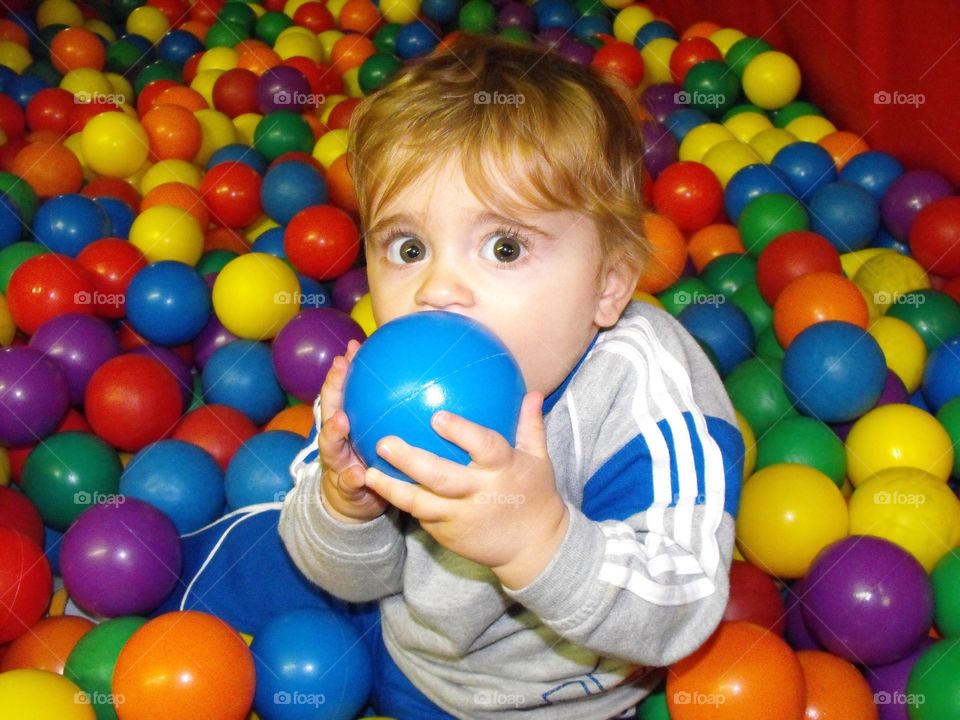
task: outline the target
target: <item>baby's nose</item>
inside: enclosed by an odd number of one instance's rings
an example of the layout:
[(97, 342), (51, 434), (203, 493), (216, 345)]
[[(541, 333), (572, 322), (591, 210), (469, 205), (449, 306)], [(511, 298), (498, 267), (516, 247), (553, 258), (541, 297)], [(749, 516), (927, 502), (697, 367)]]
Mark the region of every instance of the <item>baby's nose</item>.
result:
[(425, 274), (414, 299), (418, 305), (425, 308), (442, 309), (458, 306), (468, 307), (473, 304), (474, 296), (465, 277), (451, 264), (445, 264), (435, 263)]

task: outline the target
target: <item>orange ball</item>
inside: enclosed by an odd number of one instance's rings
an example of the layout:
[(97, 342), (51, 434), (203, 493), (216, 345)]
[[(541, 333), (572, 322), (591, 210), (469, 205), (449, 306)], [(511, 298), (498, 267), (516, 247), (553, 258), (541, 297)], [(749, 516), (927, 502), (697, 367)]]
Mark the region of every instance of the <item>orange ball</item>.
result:
[(141, 123), (148, 136), (151, 160), (177, 159), (191, 161), (199, 151), (203, 137), (201, 125), (191, 111), (179, 105), (166, 104), (156, 106), (143, 116)]
[(11, 643), (4, 654), (0, 666), (0, 673), (16, 669), (29, 668), (49, 671), (62, 675), (67, 658), (77, 643), (95, 625), (89, 620), (78, 616), (63, 615), (41, 619), (26, 632)]
[(689, 26), (682, 34), (680, 39), (692, 37), (703, 37), (708, 39), (714, 33), (722, 29), (722, 26), (714, 22), (708, 21), (700, 21)]
[(833, 159), (838, 172), (842, 170), (846, 163), (855, 156), (868, 151), (871, 147), (858, 135), (848, 131), (835, 131), (820, 138), (817, 143), (829, 153)]
[(849, 662), (827, 652), (812, 650), (802, 650), (795, 653), (803, 672), (806, 688), (807, 705), (804, 720), (832, 720), (839, 717), (845, 720), (878, 720), (879, 712), (874, 700), (872, 690), (862, 674)]
[(690, 238), (688, 245), (688, 254), (698, 274), (714, 259), (725, 254), (742, 254), (747, 253), (742, 243), (738, 229), (734, 226), (729, 224), (714, 224), (702, 228), (694, 233)]
[(204, 109), (208, 109), (209, 105), (205, 98), (198, 92), (189, 87), (176, 85), (165, 89), (157, 95), (151, 106), (153, 108), (163, 105), (176, 105), (184, 108), (188, 110), (192, 113)]
[(337, 206), (349, 212), (358, 212), (358, 205), (355, 190), (347, 160), (346, 153), (336, 159), (326, 171), (326, 180), (331, 201)]
[(826, 272), (815, 272), (796, 278), (783, 289), (775, 301), (773, 311), (773, 325), (775, 334), (782, 347), (787, 348), (798, 334), (815, 323), (826, 321), (845, 321), (866, 329), (869, 321), (868, 308), (859, 288), (850, 280), (838, 274)]
[(57, 71), (64, 75), (73, 70), (84, 68), (91, 68), (98, 71), (103, 69), (106, 61), (106, 52), (104, 46), (95, 33), (82, 27), (71, 27), (60, 31), (53, 39), (50, 48), (50, 59)]
[(362, 35), (351, 33), (343, 36), (334, 44), (331, 53), (331, 62), (337, 73), (341, 75), (352, 68), (358, 67), (368, 58), (376, 53), (376, 48), (370, 39)]
[(644, 233), (647, 239), (649, 248), (643, 269), (636, 288), (649, 293), (658, 293), (670, 286), (679, 278), (683, 271), (687, 260), (687, 245), (683, 234), (672, 220), (665, 216), (651, 212), (644, 216)]
[(806, 701), (803, 673), (795, 654), (782, 638), (763, 627), (743, 621), (723, 621), (714, 634), (694, 653), (672, 665), (667, 675), (666, 695), (671, 720), (803, 720)]
[(125, 700), (119, 707), (122, 718), (167, 718), (184, 717), (184, 708), (189, 708), (189, 716), (211, 720), (235, 720), (246, 717), (252, 704), (255, 684), (254, 662), (247, 645), (236, 631), (220, 619), (199, 611), (168, 612), (146, 623), (131, 636), (120, 652), (113, 675), (113, 693)]
[(377, 6), (368, 0), (348, 0), (343, 6), (339, 15), (339, 28), (345, 32), (354, 32), (371, 36), (383, 25), (383, 18)]
[(27, 48), (29, 45), (29, 39), (27, 33), (20, 25), (5, 19), (0, 19), (0, 41), (9, 41)]
[(140, 204), (140, 213), (159, 205), (170, 205), (181, 208), (191, 214), (197, 221), (202, 229), (208, 227), (210, 220), (210, 214), (199, 193), (196, 189), (184, 183), (174, 182), (168, 182), (157, 186), (150, 190), (143, 198)]
[(233, 47), (239, 54), (236, 67), (249, 70), (258, 76), (262, 75), (265, 71), (280, 64), (283, 58), (263, 42), (255, 40), (245, 40)]
[(181, 25), (179, 29), (189, 32), (200, 41), (205, 43), (206, 37), (209, 30), (210, 26), (202, 22), (195, 20), (188, 20)]
[(10, 170), (28, 182), (40, 198), (49, 198), (57, 195), (78, 192), (83, 182), (83, 171), (77, 156), (61, 144), (41, 142), (35, 142), (27, 145), (20, 150), (14, 158)]
[(299, 434), (305, 438), (309, 438), (315, 421), (311, 406), (307, 404), (299, 404), (283, 409), (264, 426), (263, 431), (285, 430)]
[(203, 252), (207, 252), (220, 249), (233, 251), (241, 254), (249, 252), (250, 248), (244, 238), (237, 232), (230, 228), (219, 226), (210, 229), (205, 232), (204, 239)]

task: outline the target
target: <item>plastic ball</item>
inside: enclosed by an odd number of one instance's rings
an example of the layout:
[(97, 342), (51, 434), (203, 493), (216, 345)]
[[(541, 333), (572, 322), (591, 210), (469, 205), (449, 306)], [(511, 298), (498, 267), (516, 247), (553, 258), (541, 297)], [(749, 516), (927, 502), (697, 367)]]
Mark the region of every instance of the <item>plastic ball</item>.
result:
[(732, 140), (720, 143), (709, 150), (703, 158), (702, 162), (714, 173), (724, 189), (734, 175), (745, 167), (758, 163), (760, 159), (748, 145), (737, 140)]
[(203, 232), (197, 220), (187, 211), (171, 205), (159, 205), (145, 210), (136, 219), (130, 229), (130, 243), (142, 252), (148, 261), (153, 263), (165, 260), (173, 260), (190, 265), (195, 265), (203, 252)]
[(936, 290), (928, 289), (906, 293), (895, 299), (886, 315), (903, 320), (912, 326), (923, 339), (928, 351), (933, 351), (947, 339), (960, 335), (960, 305), (949, 296)]
[(750, 200), (741, 213), (738, 226), (744, 246), (750, 254), (759, 255), (767, 245), (784, 233), (809, 229), (809, 217), (803, 205), (791, 195), (779, 192), (770, 192)]
[(226, 471), (231, 459), (242, 444), (257, 434), (257, 426), (240, 411), (228, 406), (215, 404), (206, 404), (186, 414), (174, 429), (171, 438), (191, 443), (206, 451), (216, 460), (221, 470)]
[(755, 433), (760, 437), (775, 423), (785, 416), (797, 413), (786, 394), (782, 378), (782, 360), (772, 357), (758, 357), (746, 360), (725, 378), (725, 386), (736, 409), (744, 415)]
[(270, 218), (283, 225), (288, 224), (300, 212), (310, 206), (326, 204), (328, 195), (326, 185), (322, 173), (305, 162), (283, 162), (270, 169), (264, 177), (261, 192), (263, 209)]
[(953, 195), (953, 187), (949, 180), (939, 173), (928, 170), (915, 170), (905, 172), (890, 183), (880, 203), (880, 209), (883, 222), (888, 231), (898, 240), (904, 241), (908, 239), (913, 222), (920, 211), (935, 201)]
[(298, 151), (309, 153), (313, 146), (313, 133), (305, 119), (300, 115), (291, 111), (281, 110), (265, 115), (257, 125), (254, 136), (254, 147), (267, 161), (272, 161), (285, 153)]
[(403, 60), (424, 56), (431, 52), (437, 46), (438, 40), (433, 30), (420, 19), (401, 27), (396, 36), (396, 54)]
[(825, 150), (815, 143), (797, 142), (782, 149), (775, 156), (772, 164), (774, 168), (779, 169), (787, 179), (793, 194), (802, 200), (806, 200), (822, 187), (836, 181), (836, 170), (833, 160)]
[(96, 715), (91, 705), (77, 702), (77, 697), (81, 692), (77, 685), (60, 675), (49, 671), (34, 669), (19, 669), (8, 672), (0, 673), (0, 704), (11, 718), (30, 718), (30, 720), (96, 720)]
[(125, 315), (125, 295), (127, 287), (136, 273), (147, 265), (146, 259), (138, 248), (129, 242), (112, 238), (104, 238), (87, 245), (77, 256), (77, 262), (90, 273), (94, 290), (92, 298), (95, 312), (98, 316), (110, 319), (116, 319)]
[(711, 349), (719, 362), (721, 375), (727, 375), (739, 364), (750, 356), (754, 341), (753, 329), (748, 319), (742, 310), (732, 303), (722, 302), (693, 303), (679, 314), (678, 319), (688, 332)]
[(359, 233), (352, 219), (342, 210), (331, 205), (320, 205), (306, 208), (295, 215), (288, 224), (284, 238), (284, 248), (287, 256), (298, 270), (308, 276), (320, 280), (335, 278), (350, 268), (359, 253), (360, 246)]
[(897, 374), (908, 392), (913, 393), (919, 386), (922, 378), (927, 357), (927, 351), (922, 339), (912, 327), (905, 322), (894, 317), (884, 316), (872, 321), (867, 330), (881, 346), (888, 368)]
[(725, 223), (720, 223), (704, 227), (692, 234), (687, 247), (689, 258), (698, 273), (702, 271), (708, 264), (719, 257), (729, 254), (741, 254), (745, 252), (736, 227)]
[[(350, 422), (356, 450), (365, 463), (395, 477), (410, 480), (377, 454), (375, 445), (385, 436), (396, 435), (410, 444), (462, 464), (470, 461), (465, 451), (440, 437), (431, 427), (430, 420), (436, 411), (445, 410), (496, 431), (513, 444), (525, 387), (519, 368), (507, 349), (488, 329), (464, 316), (442, 311), (432, 311), (404, 316), (382, 326), (362, 345), (348, 370), (344, 391), (344, 409)], [(438, 353), (433, 348), (449, 348), (454, 337), (456, 341), (454, 352)]]
[(671, 74), (675, 82), (683, 84), (688, 72), (699, 63), (709, 60), (719, 61), (723, 59), (719, 50), (711, 41), (704, 37), (685, 37), (678, 43), (670, 56), (669, 65)]
[(122, 113), (106, 112), (91, 118), (84, 127), (81, 138), (83, 154), (91, 169), (98, 174), (110, 177), (122, 178), (133, 174), (147, 161), (149, 142), (148, 134), (137, 121)]
[(686, 103), (714, 117), (721, 115), (733, 106), (737, 100), (739, 89), (739, 80), (734, 74), (729, 72), (728, 66), (720, 60), (706, 59), (690, 67), (683, 80), (683, 85)]
[(695, 231), (713, 222), (721, 208), (723, 193), (719, 182), (709, 168), (699, 163), (691, 162), (678, 162), (666, 168), (654, 182), (653, 195), (654, 205), (658, 213), (666, 216), (675, 222), (682, 231)]
[(723, 123), (734, 135), (740, 141), (748, 144), (758, 133), (773, 127), (772, 123), (758, 107), (755, 111), (751, 110), (752, 106), (746, 106), (747, 109), (731, 116), (730, 113), (736, 111), (736, 106), (728, 111), (724, 118)]
[(756, 105), (767, 110), (780, 108), (793, 100), (799, 91), (801, 83), (801, 72), (795, 61), (784, 53), (776, 51), (767, 51), (754, 56), (745, 66), (742, 79), (744, 93), (749, 100)]
[(908, 404), (888, 404), (869, 411), (854, 424), (846, 439), (848, 471), (848, 477), (853, 485), (857, 486), (875, 473), (890, 468), (912, 467), (923, 470), (944, 481), (951, 475), (954, 459), (953, 446), (946, 430), (930, 413)]
[(32, 668), (56, 673), (62, 675), (67, 658), (76, 644), (94, 625), (89, 619), (75, 616), (64, 615), (44, 618), (31, 627), (29, 632), (22, 635), (11, 643), (0, 660), (0, 671), (6, 672), (10, 670)]
[[(725, 142), (737, 140), (726, 127), (718, 123), (708, 122), (702, 122), (686, 129), (682, 137), (677, 138), (680, 143), (679, 150), (679, 157), (682, 162), (701, 162), (710, 150)], [(695, 112), (700, 114), (700, 110), (686, 110), (673, 113), (667, 118), (667, 125), (673, 132), (676, 121), (675, 116), (679, 114), (683, 126), (683, 113)]]
[[(60, 144), (43, 142), (28, 143), (17, 153), (10, 166), (10, 171), (18, 176), (20, 185), (25, 181), (39, 198), (50, 198), (58, 195), (78, 192), (83, 182), (83, 172), (81, 164), (72, 151)], [(32, 213), (22, 215), (25, 222), (32, 220)]]
[(730, 570), (730, 597), (723, 617), (723, 621), (741, 621), (750, 622), (767, 628), (779, 635), (783, 636), (785, 623), (785, 605), (778, 589), (772, 578), (754, 565), (742, 560), (733, 560)]
[(190, 161), (196, 156), (200, 149), (203, 137), (202, 127), (191, 110), (178, 105), (168, 104), (160, 104), (148, 111), (142, 118), (142, 125), (148, 140), (151, 156), (157, 159), (180, 159)]
[(124, 699), (119, 712), (123, 718), (175, 717), (186, 709), (209, 720), (233, 720), (246, 717), (252, 704), (256, 679), (254, 664), (250, 651), (238, 633), (219, 618), (197, 611), (168, 612), (151, 620), (133, 634), (120, 652), (114, 672), (113, 694)]
[(43, 554), (43, 549), (30, 540), (27, 536), (10, 527), (0, 527), (0, 641), (6, 643), (21, 636), (43, 616), (49, 603), (52, 587), (51, 567)]
[(879, 720), (878, 708), (871, 688), (862, 674), (854, 665), (830, 653), (817, 650), (801, 650), (795, 653), (803, 671), (807, 693), (806, 718), (842, 717), (851, 720)]
[(233, 510), (253, 504), (282, 501), (292, 485), (289, 469), (296, 455), (304, 447), (304, 438), (299, 434), (281, 430), (260, 433), (249, 439), (237, 450), (230, 462), (225, 475), (225, 488), (227, 508)]
[(794, 280), (810, 273), (833, 273), (840, 277), (841, 267), (839, 253), (833, 245), (815, 233), (803, 231), (796, 231), (782, 234), (766, 246), (759, 255), (757, 263), (757, 285), (765, 301), (773, 306), (782, 291)]
[(212, 308), (207, 284), (195, 269), (182, 263), (173, 261), (161, 261), (139, 271), (130, 283), (126, 292), (127, 319), (134, 329), (149, 341), (166, 346), (179, 345), (193, 340), (204, 328), (210, 317)]
[(247, 226), (259, 217), (262, 211), (260, 202), (261, 178), (257, 172), (246, 164), (241, 162), (224, 162), (214, 166), (205, 174), (200, 187), (201, 195), (213, 218), (217, 223), (226, 227), (237, 228)]
[(853, 276), (853, 280), (881, 312), (886, 312), (890, 306), (900, 298), (910, 292), (929, 288), (930, 281), (922, 266), (911, 258), (896, 252), (883, 252), (865, 261)]
[(0, 349), (0, 425), (0, 443), (8, 447), (22, 447), (34, 444), (54, 431), (66, 413), (70, 402), (70, 392), (65, 375), (53, 360), (44, 356), (39, 350), (25, 347), (9, 347)]
[(214, 310), (221, 323), (235, 335), (248, 339), (263, 339), (275, 337), (282, 327), (299, 312), (299, 286), (295, 274), (286, 263), (275, 257), (262, 253), (250, 253), (236, 258), (228, 263), (217, 276), (213, 289), (212, 299)]
[(651, 293), (659, 292), (673, 285), (684, 271), (687, 258), (687, 250), (684, 236), (674, 221), (665, 215), (649, 212), (643, 218), (644, 234), (652, 250), (651, 254), (656, 257), (656, 261), (647, 263), (638, 281), (638, 288)]
[(798, 335), (812, 326), (829, 321), (841, 321), (866, 329), (869, 321), (868, 309), (864, 297), (856, 285), (842, 276), (831, 272), (813, 272), (794, 279), (780, 292), (774, 304), (773, 326), (778, 340), (787, 349)]
[(842, 487), (846, 471), (846, 452), (843, 444), (833, 431), (824, 423), (814, 418), (800, 416), (784, 417), (771, 427), (759, 440), (757, 454), (757, 470), (776, 464), (787, 463), (802, 464), (818, 470), (829, 477), (838, 488)]
[(877, 204), (869, 193), (859, 186), (841, 181), (824, 185), (813, 193), (808, 202), (811, 229), (825, 237), (842, 251), (853, 251), (866, 247), (874, 239), (880, 224), (879, 210)]
[(953, 196), (936, 200), (927, 205), (916, 215), (909, 232), (909, 240), (911, 252), (920, 264), (928, 270), (949, 277), (960, 275), (960, 197)]
[(768, 165), (757, 163), (741, 168), (731, 177), (724, 190), (724, 209), (731, 222), (738, 223), (744, 209), (751, 200), (768, 193), (787, 193), (791, 192), (786, 176), (780, 171)]
[(960, 640), (949, 638), (938, 642), (926, 649), (913, 666), (905, 690), (901, 695), (908, 704), (911, 720), (932, 720), (954, 716), (960, 713), (960, 697), (953, 679), (960, 670)]
[(207, 402), (225, 405), (239, 410), (257, 425), (261, 425), (269, 420), (284, 406), (286, 398), (276, 378), (269, 348), (262, 343), (249, 340), (239, 340), (228, 344), (215, 351), (204, 367), (202, 374), (202, 384), (204, 397)]
[(78, 406), (82, 404), (86, 385), (94, 371), (102, 364), (119, 353), (118, 343), (111, 329), (104, 321), (87, 315), (67, 314), (52, 319), (43, 324), (30, 339), (30, 347), (41, 352), (59, 366), (68, 384), (71, 403)]

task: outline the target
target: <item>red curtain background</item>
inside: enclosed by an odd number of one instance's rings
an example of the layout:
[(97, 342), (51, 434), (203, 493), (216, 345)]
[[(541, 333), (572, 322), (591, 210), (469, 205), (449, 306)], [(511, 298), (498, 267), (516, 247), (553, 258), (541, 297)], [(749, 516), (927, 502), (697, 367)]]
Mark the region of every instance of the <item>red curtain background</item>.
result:
[[(804, 76), (801, 94), (820, 107), (839, 129), (861, 133), (872, 148), (892, 153), (909, 169), (927, 168), (942, 172), (960, 186), (960, 4), (951, 0), (912, 0), (908, 2), (852, 0), (649, 0), (649, 6), (672, 22), (680, 33), (693, 23), (707, 20), (760, 37), (797, 60)], [(875, 92), (922, 94), (923, 104), (879, 104), (874, 101)]]

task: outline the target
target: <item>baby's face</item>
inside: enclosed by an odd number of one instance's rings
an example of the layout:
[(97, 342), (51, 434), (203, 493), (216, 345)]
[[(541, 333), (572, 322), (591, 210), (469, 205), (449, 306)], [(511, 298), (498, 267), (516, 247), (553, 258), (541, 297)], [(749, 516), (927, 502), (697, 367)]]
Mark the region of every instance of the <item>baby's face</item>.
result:
[(566, 378), (601, 326), (612, 324), (616, 319), (601, 301), (601, 288), (597, 278), (602, 253), (595, 223), (584, 214), (570, 211), (555, 212), (533, 211), (522, 216), (503, 217), (470, 192), (456, 157), (418, 185), (408, 188), (380, 208), (366, 235), (368, 275), (375, 319), (379, 325), (412, 312), (446, 310), (474, 318), (493, 330), (517, 358), (528, 389), (549, 394)]

